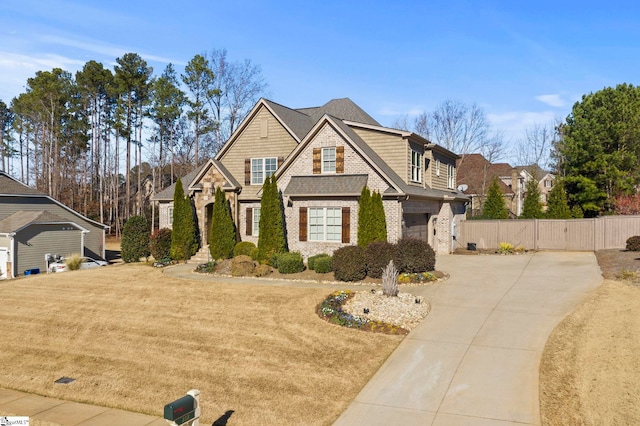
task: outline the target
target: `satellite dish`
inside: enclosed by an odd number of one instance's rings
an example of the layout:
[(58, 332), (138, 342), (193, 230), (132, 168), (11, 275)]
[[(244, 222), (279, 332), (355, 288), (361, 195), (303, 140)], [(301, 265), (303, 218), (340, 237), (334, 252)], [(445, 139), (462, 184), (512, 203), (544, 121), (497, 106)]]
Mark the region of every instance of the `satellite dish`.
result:
[(457, 187), (457, 189), (458, 191), (463, 192), (467, 190), (468, 189), (468, 185), (464, 184), (462, 184)]

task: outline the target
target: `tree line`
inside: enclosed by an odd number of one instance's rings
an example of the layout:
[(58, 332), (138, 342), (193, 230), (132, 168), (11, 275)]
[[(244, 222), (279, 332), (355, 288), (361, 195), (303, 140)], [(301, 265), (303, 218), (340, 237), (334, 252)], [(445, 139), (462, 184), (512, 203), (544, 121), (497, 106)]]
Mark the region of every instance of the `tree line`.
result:
[(216, 153), (267, 88), (260, 67), (247, 60), (239, 62), (228, 60), (226, 50), (214, 50), (207, 54), (197, 54), (187, 64), (182, 74), (178, 74), (173, 64), (168, 64), (159, 77), (138, 53), (127, 53), (117, 59), (113, 70), (94, 60), (89, 61), (75, 75), (59, 68), (38, 72), (26, 82), (26, 90), (7, 104), (0, 99), (0, 170), (11, 173), (22, 181), (91, 218), (111, 226), (118, 234), (122, 224), (132, 215), (149, 214), (148, 196), (172, 184), (174, 180)]

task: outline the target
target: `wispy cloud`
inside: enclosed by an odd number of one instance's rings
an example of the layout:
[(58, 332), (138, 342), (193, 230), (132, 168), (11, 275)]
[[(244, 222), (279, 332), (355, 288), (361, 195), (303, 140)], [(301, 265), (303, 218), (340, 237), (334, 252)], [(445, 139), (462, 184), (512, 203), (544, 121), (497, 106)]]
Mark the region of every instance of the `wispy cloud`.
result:
[(557, 118), (557, 114), (552, 111), (533, 112), (521, 111), (511, 111), (502, 113), (488, 113), (487, 117), (494, 128), (499, 129), (504, 132), (505, 136), (508, 140), (517, 140), (523, 138), (526, 130), (536, 124), (542, 124), (553, 123)]
[(535, 99), (550, 106), (559, 108), (567, 105), (567, 102), (562, 98), (560, 94), (547, 94), (543, 95), (535, 96)]

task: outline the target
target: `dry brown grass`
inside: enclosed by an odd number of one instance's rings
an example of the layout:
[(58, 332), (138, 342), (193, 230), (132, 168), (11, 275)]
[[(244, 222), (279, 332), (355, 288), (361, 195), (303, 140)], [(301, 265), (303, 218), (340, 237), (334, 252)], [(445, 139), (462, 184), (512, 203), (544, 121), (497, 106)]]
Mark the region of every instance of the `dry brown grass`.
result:
[[(229, 410), (234, 410), (228, 425), (301, 424), (331, 424), (401, 341), (401, 337), (367, 333), (328, 324), (314, 315), (314, 308), (331, 290), (221, 284), (175, 279), (164, 275), (161, 270), (139, 265), (121, 265), (97, 269), (36, 276), (0, 283), (2, 342), (0, 354), (0, 386), (65, 399), (136, 411), (161, 416), (163, 406), (193, 388), (201, 390), (203, 409), (202, 424), (209, 424)], [(77, 381), (69, 385), (56, 385), (53, 381), (63, 376), (74, 377)]]

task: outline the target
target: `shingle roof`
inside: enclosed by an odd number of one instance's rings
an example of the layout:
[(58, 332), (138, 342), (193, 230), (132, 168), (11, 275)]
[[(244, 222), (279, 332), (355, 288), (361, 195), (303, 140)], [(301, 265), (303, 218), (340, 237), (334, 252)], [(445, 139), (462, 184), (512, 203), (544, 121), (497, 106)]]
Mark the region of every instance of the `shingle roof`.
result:
[(510, 177), (512, 168), (509, 164), (505, 163), (492, 164), (480, 154), (467, 154), (457, 161), (457, 183), (460, 185), (465, 183), (468, 187), (464, 194), (482, 194), (486, 193), (494, 178), (498, 178), (498, 184), (504, 194), (514, 194), (513, 190), (501, 180), (499, 178), (506, 176)]
[[(152, 199), (156, 201), (173, 201), (175, 186), (177, 182), (176, 182), (153, 196)], [(192, 183), (194, 179), (200, 171), (207, 163), (206, 163), (194, 169), (185, 175), (180, 179), (182, 183), (184, 188), (188, 188)]]
[(45, 195), (37, 190), (24, 184), (13, 178), (6, 173), (0, 171), (0, 195)]
[(519, 171), (525, 170), (526, 171), (532, 175), (535, 179), (539, 181), (540, 180), (546, 175), (549, 173), (536, 164), (531, 164), (533, 165), (521, 166), (516, 166), (515, 168)]
[(352, 121), (377, 126), (381, 126), (376, 120), (363, 110), (349, 98), (332, 99), (321, 107), (302, 109), (302, 111), (306, 111), (307, 114), (312, 117), (314, 124), (325, 114), (335, 117), (342, 120)]
[(295, 110), (265, 99), (265, 101), (288, 127), (292, 130), (300, 141), (309, 131), (312, 127), (314, 123), (309, 115), (298, 110)]
[(30, 224), (43, 223), (70, 223), (70, 221), (61, 217), (46, 211), (18, 211), (0, 221), (0, 233), (11, 233), (19, 230)]
[(282, 194), (288, 196), (343, 196), (359, 196), (363, 188), (367, 184), (368, 175), (335, 174), (335, 175), (293, 176)]

